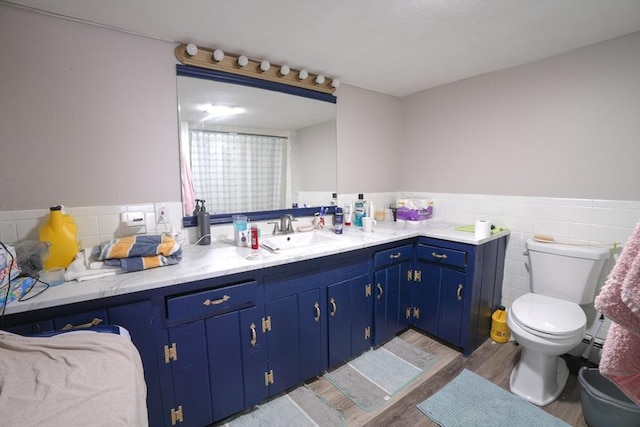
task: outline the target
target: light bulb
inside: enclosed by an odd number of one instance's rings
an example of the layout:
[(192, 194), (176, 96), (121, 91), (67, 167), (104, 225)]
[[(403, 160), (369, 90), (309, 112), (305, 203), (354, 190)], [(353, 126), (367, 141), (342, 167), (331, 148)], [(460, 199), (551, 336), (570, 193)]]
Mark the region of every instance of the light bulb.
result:
[(224, 53), (222, 50), (218, 49), (216, 49), (213, 53), (213, 59), (217, 62), (219, 62), (223, 60), (224, 58)]
[(260, 70), (263, 72), (265, 72), (270, 69), (270, 65), (269, 61), (265, 60), (263, 60), (260, 64)]
[(323, 84), (325, 81), (325, 77), (322, 75), (318, 75), (317, 77), (316, 75), (315, 82), (317, 84)]
[(242, 55), (238, 57), (237, 62), (240, 67), (245, 67), (247, 64), (248, 66), (248, 58), (244, 55)]
[(333, 79), (331, 83), (331, 86), (334, 88), (338, 88), (340, 86), (341, 82), (339, 79)]
[(188, 44), (186, 47), (186, 51), (189, 56), (195, 56), (198, 52), (198, 47), (194, 44)]
[(280, 69), (279, 74), (284, 77), (285, 76), (289, 74), (290, 70), (290, 69), (287, 65), (283, 65)]
[(308, 73), (307, 70), (303, 69), (304, 70), (299, 71), (298, 75), (298, 79), (300, 80), (304, 80), (308, 77)]

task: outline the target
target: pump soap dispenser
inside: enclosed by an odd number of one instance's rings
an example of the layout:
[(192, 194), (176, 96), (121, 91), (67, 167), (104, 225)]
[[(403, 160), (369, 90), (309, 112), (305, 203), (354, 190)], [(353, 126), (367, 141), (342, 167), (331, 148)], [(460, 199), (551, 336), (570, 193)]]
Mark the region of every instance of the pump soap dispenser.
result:
[(211, 245), (210, 222), (210, 216), (206, 209), (205, 204), (205, 200), (196, 199), (196, 203), (195, 212), (197, 218), (198, 234), (198, 241), (197, 241), (199, 245)]

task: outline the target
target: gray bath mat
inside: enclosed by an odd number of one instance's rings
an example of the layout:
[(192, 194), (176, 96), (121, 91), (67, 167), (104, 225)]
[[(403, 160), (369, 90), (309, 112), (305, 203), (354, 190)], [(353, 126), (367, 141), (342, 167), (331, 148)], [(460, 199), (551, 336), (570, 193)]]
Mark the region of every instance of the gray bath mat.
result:
[(427, 353), (396, 337), (382, 347), (367, 352), (348, 363), (324, 375), (325, 379), (331, 383), (358, 406), (365, 411), (371, 411), (378, 407), (394, 395), (403, 389), (435, 363), (436, 359), (433, 355)]
[(330, 405), (305, 386), (301, 386), (286, 394), (260, 405), (253, 411), (236, 418), (223, 425), (231, 427), (346, 427), (346, 421), (342, 413)]

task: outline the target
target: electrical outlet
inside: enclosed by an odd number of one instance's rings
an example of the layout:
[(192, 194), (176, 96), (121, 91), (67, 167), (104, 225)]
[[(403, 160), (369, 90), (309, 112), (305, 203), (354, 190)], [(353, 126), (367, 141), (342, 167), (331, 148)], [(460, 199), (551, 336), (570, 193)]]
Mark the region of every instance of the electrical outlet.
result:
[(155, 206), (155, 214), (156, 224), (164, 224), (169, 222), (168, 215), (165, 205), (162, 203), (156, 203)]

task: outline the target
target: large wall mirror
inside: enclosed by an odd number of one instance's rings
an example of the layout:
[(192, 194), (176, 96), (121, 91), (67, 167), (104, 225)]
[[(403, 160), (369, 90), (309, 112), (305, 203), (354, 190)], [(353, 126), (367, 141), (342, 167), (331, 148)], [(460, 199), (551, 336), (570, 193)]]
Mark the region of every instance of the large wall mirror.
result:
[(328, 206), (337, 187), (336, 146), (336, 98), (332, 95), (273, 82), (190, 66), (177, 65), (177, 73), (183, 213), (185, 226), (197, 225), (193, 214), (195, 198), (205, 200), (213, 223), (230, 223), (232, 214), (245, 213), (253, 220), (277, 218), (287, 211), (297, 216), (312, 215), (319, 206)]

